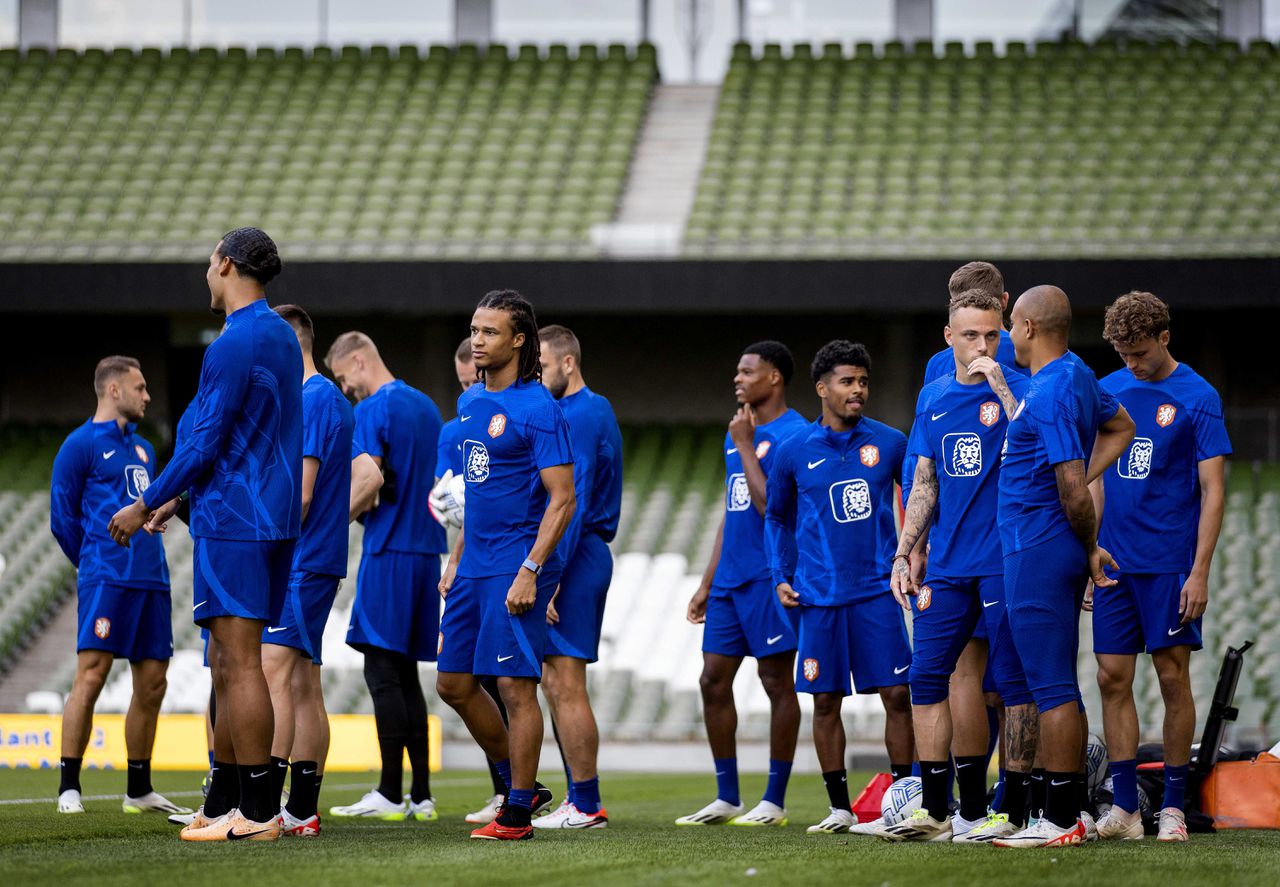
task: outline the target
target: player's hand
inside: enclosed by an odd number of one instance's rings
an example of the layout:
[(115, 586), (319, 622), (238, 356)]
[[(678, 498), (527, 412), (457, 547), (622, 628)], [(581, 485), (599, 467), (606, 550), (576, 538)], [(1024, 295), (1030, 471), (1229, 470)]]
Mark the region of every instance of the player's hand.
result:
[(992, 390), (998, 393), (1007, 386), (1001, 365), (991, 357), (983, 356), (977, 358), (968, 365), (967, 371), (970, 375), (979, 374), (984, 376)]
[(108, 533), (115, 542), (124, 547), (129, 547), (130, 537), (143, 527), (152, 515), (140, 496), (136, 501), (120, 509), (110, 520), (108, 526)]
[(451, 558), (445, 567), (438, 585), (438, 590), (442, 599), (446, 598), (456, 577), (457, 567), (457, 563)]
[(506, 606), (510, 615), (520, 615), (532, 609), (536, 600), (537, 586), (536, 582), (537, 576), (531, 571), (521, 567), (506, 596)]
[(910, 611), (912, 607), (909, 597), (917, 594), (919, 588), (912, 575), (911, 563), (908, 557), (895, 557), (891, 573), (891, 590), (895, 599), (904, 610)]
[(1093, 602), (1095, 590), (1095, 585), (1091, 579), (1087, 584), (1082, 603), (1081, 609), (1086, 612), (1092, 612), (1093, 608)]
[(780, 583), (776, 588), (779, 599), (783, 606), (787, 608), (794, 608), (800, 605), (799, 595), (789, 583)]
[(546, 619), (548, 625), (556, 625), (560, 620), (555, 604), (559, 593), (559, 586), (548, 604)]
[(705, 624), (707, 604), (710, 590), (709, 586), (700, 584), (699, 588), (692, 597), (688, 605), (686, 617), (689, 622), (695, 624)]
[(917, 588), (924, 583), (924, 579), (926, 574), (928, 563), (928, 550), (927, 546), (924, 550), (911, 553), (910, 558), (910, 576), (913, 583)]
[(149, 534), (164, 533), (168, 522), (177, 512), (181, 505), (181, 499), (175, 498), (156, 509), (144, 525), (142, 529)]
[(1089, 573), (1093, 585), (1098, 588), (1114, 587), (1118, 581), (1108, 577), (1104, 571), (1104, 567), (1109, 567), (1118, 572), (1120, 568), (1110, 553), (1100, 546), (1096, 546), (1089, 552)]
[(731, 439), (739, 449), (744, 448), (751, 449), (754, 445), (754, 435), (756, 424), (754, 409), (748, 405), (743, 405), (737, 412), (729, 424), (728, 431)]
[(1207, 580), (1192, 573), (1182, 586), (1179, 605), (1179, 614), (1183, 624), (1189, 623), (1202, 616), (1207, 608), (1208, 593)]

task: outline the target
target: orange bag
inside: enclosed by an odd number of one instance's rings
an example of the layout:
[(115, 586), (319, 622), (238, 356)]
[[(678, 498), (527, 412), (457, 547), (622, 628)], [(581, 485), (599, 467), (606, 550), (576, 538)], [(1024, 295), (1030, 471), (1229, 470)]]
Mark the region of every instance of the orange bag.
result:
[(870, 822), (879, 817), (881, 812), (881, 803), (883, 796), (893, 781), (892, 775), (888, 773), (878, 773), (873, 777), (851, 805), (852, 811), (860, 824)]
[(1203, 812), (1213, 818), (1215, 826), (1220, 829), (1280, 829), (1280, 758), (1264, 751), (1252, 761), (1220, 762), (1214, 766), (1202, 788), (1201, 802)]

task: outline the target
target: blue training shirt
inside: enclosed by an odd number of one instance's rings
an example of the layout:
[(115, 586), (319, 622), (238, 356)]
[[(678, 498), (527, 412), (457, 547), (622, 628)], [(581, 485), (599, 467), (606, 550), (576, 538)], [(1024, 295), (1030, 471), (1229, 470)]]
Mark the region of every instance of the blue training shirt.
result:
[(1070, 350), (1062, 356), (1050, 362), (1034, 375), (1007, 431), (999, 482), (998, 522), (1005, 557), (1042, 543), (1063, 532), (1071, 532), (1071, 526), (1060, 502), (1054, 465), (1081, 459), (1087, 468), (1099, 427), (1117, 413), (1119, 403), (1101, 388), (1093, 372)]
[[(559, 405), (539, 381), (519, 381), (500, 391), (489, 391), (481, 385), (472, 386), (459, 400), (459, 420), (462, 426), (463, 474), (466, 483), (465, 540), (457, 575), (474, 578), (516, 574), (531, 550), (549, 499), (539, 473), (542, 469), (574, 463), (569, 426)], [(563, 562), (557, 546), (543, 567), (559, 568)]]
[(455, 476), (460, 475), (462, 471), (460, 426), (460, 420), (456, 417), (443, 424), (438, 440), (435, 473), (436, 478), (442, 477), (447, 471), (452, 470)]
[(381, 459), (384, 482), (378, 493), (378, 503), (365, 515), (363, 549), (365, 554), (393, 551), (405, 553), (443, 553), (446, 549), (446, 532), (429, 513), (428, 500), (434, 482), (438, 443), (442, 422), (439, 410), (431, 398), (401, 380), (397, 379), (387, 383), (356, 405), (352, 459), (364, 452)]
[(1179, 364), (1167, 378), (1158, 382), (1137, 381), (1126, 367), (1107, 376), (1100, 383), (1103, 390), (1117, 398), (1134, 420), (1137, 430), (1128, 450), (1104, 473), (1104, 504), (1099, 543), (1112, 554), (1125, 573), (1188, 573), (1194, 561), (1200, 512), (1199, 462), (1232, 452), (1224, 420), (1221, 398), (1213, 387), (1186, 364)]
[[(947, 347), (933, 355), (927, 363), (921, 394), (927, 386), (939, 379), (956, 376), (956, 366), (953, 349)], [(1001, 328), (999, 345), (994, 359), (1003, 368), (1006, 378), (1012, 373), (1026, 377), (1027, 371), (1016, 364), (1014, 347), (1009, 332)], [(904, 503), (908, 500), (914, 481), (914, 474), (918, 455), (912, 446), (914, 434), (908, 434), (908, 452), (903, 464), (902, 495)]]
[[(919, 395), (908, 451), (910, 455), (933, 459), (938, 483), (938, 494), (930, 540), (928, 575), (959, 579), (1003, 574), (1003, 555), (996, 524), (1001, 449), (1009, 422), (997, 396), (984, 379), (974, 384), (961, 384), (953, 374), (926, 385)], [(1005, 380), (1014, 396), (1020, 400), (1024, 396), (1030, 380), (1021, 374), (1006, 370)]]
[(302, 361), (300, 347), (291, 326), (260, 299), (228, 315), (222, 335), (206, 348), (188, 436), (177, 445), (173, 458), (143, 497), (149, 508), (154, 509), (191, 488), (192, 536), (245, 541), (267, 541), (296, 538), (300, 532), (302, 440)]
[[(891, 564), (896, 545), (894, 483), (900, 479), (907, 438), (899, 430), (865, 417), (849, 432), (838, 433), (819, 423), (785, 441), (770, 474), (767, 488), (766, 541), (773, 583), (789, 582), (805, 606), (843, 606), (889, 593)], [(796, 555), (788, 556), (787, 549), (793, 539)]]
[(102, 583), (140, 589), (168, 590), (170, 582), (161, 536), (138, 533), (127, 548), (116, 544), (106, 531), (111, 518), (119, 509), (134, 502), (149, 486), (151, 471), (157, 466), (153, 445), (137, 434), (135, 424), (125, 424), (123, 431), (114, 420), (95, 423), (91, 418), (70, 434), (60, 448), (54, 460), (50, 498), (50, 527), (63, 552), (78, 569), (78, 584), (81, 588)]
[(582, 534), (587, 532), (597, 534), (606, 542), (612, 541), (616, 532), (621, 506), (622, 480), (622, 437), (614, 412), (608, 400), (585, 387), (576, 393), (561, 398), (558, 403), (568, 424), (574, 463), (574, 485), (578, 507), (558, 546), (566, 563), (573, 557)]
[(351, 405), (332, 381), (317, 373), (303, 383), (303, 456), (320, 460), (312, 494), (312, 498), (294, 555), (293, 570), (341, 577), (346, 576), (349, 533), (351, 466), (350, 456), (355, 422)]
[[(742, 460), (730, 435), (726, 433), (724, 442), (726, 467), (724, 528), (720, 555), (713, 581), (714, 588), (731, 589), (771, 577), (771, 572), (764, 541), (765, 519), (752, 502), (746, 478), (742, 470)], [(777, 460), (781, 444), (793, 436), (810, 428), (810, 423), (796, 410), (788, 409), (772, 421), (756, 427), (753, 438), (756, 455), (767, 480)]]

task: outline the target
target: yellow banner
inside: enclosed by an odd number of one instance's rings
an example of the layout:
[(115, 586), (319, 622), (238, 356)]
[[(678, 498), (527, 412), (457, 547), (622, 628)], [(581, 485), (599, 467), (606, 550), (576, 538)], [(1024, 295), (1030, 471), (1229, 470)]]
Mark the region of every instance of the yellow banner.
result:
[[(61, 715), (0, 714), (0, 768), (49, 768), (58, 766), (61, 754)], [(207, 745), (204, 716), (191, 714), (162, 714), (159, 719), (151, 767), (158, 770), (204, 770), (208, 768)], [(330, 715), (331, 743), (325, 772), (378, 770), (381, 764), (373, 715)], [(124, 769), (127, 759), (124, 737), (124, 716), (119, 714), (95, 715), (88, 747), (84, 755), (84, 768)], [(430, 767), (434, 773), (441, 769), (441, 726), (438, 716), (429, 715)]]

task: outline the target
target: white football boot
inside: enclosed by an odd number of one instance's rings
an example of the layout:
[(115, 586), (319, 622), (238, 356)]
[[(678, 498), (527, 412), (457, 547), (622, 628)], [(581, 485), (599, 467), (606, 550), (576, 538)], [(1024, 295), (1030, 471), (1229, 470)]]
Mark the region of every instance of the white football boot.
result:
[(856, 824), (856, 818), (850, 810), (837, 808), (829, 808), (830, 812), (822, 821), (806, 829), (807, 834), (840, 834), (849, 833)]
[(1144, 830), (1140, 810), (1131, 813), (1117, 806), (1112, 806), (1104, 816), (1097, 822), (1097, 830), (1099, 838), (1105, 840), (1119, 839), (1124, 840), (1141, 840), (1144, 836)]
[(80, 790), (70, 789), (61, 793), (57, 800), (57, 812), (65, 814), (85, 813), (85, 809), (82, 802)]
[(756, 807), (744, 814), (735, 818), (728, 823), (733, 826), (754, 827), (786, 826), (788, 822), (786, 810), (771, 802), (762, 800)]
[(1007, 814), (1001, 813), (989, 812), (985, 820), (963, 832), (956, 833), (953, 822), (953, 843), (968, 844), (990, 844), (996, 839), (1010, 836), (1020, 831), (1019, 827), (1010, 822)]
[(146, 812), (155, 812), (167, 814), (184, 815), (194, 813), (192, 809), (175, 804), (157, 792), (153, 791), (137, 798), (133, 798), (126, 795), (123, 800), (122, 807), (123, 812), (127, 814), (138, 814)]
[(398, 804), (386, 798), (375, 789), (369, 792), (355, 804), (330, 807), (330, 815), (337, 817), (355, 817), (372, 818), (388, 821), (404, 821), (408, 815), (408, 805), (403, 800)]
[(438, 821), (439, 815), (436, 806), (436, 802), (434, 798), (429, 798), (419, 802), (413, 802), (409, 796), (406, 796), (405, 800), (408, 806), (408, 813), (415, 820), (421, 822)]
[(733, 805), (718, 798), (700, 810), (692, 814), (678, 818), (674, 823), (678, 826), (689, 826), (722, 825), (743, 814), (746, 809), (743, 804)]
[(1165, 807), (1160, 811), (1157, 841), (1162, 842), (1187, 842), (1189, 838), (1184, 812), (1180, 809), (1173, 807)]
[(919, 842), (950, 842), (952, 838), (951, 816), (947, 816), (941, 821), (933, 819), (924, 807), (914, 811), (911, 816), (897, 823), (881, 826), (874, 832), (877, 837), (890, 842), (914, 841)]
[(1036, 824), (1010, 836), (996, 839), (991, 844), (996, 847), (1026, 849), (1046, 847), (1062, 847), (1079, 845), (1085, 843), (1085, 829), (1083, 823), (1078, 820), (1066, 828), (1057, 827), (1048, 817), (1039, 820)]
[(480, 810), (468, 813), (463, 819), (468, 823), (482, 825), (490, 823), (496, 818), (505, 799), (503, 794), (494, 794)]

